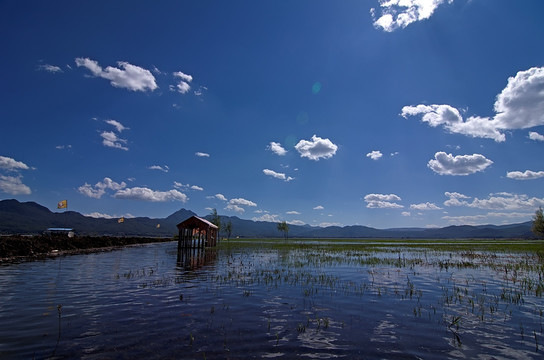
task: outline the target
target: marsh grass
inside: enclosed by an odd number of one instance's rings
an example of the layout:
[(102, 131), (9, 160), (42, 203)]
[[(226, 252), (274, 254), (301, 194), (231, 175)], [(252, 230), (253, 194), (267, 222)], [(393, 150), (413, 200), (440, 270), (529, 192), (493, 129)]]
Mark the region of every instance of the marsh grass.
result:
[[(357, 331), (340, 308), (323, 306), (341, 298), (360, 304), (381, 303), (406, 313), (400, 314), (417, 323), (438, 324), (456, 348), (468, 347), (475, 336), (474, 331), (492, 324), (504, 324), (525, 341), (534, 341), (533, 351), (539, 352), (539, 343), (544, 335), (542, 322), (544, 305), (541, 299), (544, 293), (544, 242), (527, 240), (416, 240), (394, 239), (313, 239), (309, 240), (241, 239), (221, 243), (218, 247), (218, 264), (206, 272), (182, 271), (164, 274), (159, 265), (123, 271), (115, 275), (115, 279), (133, 281), (138, 287), (149, 289), (170, 286), (182, 286), (197, 275), (206, 287), (201, 290), (219, 297), (229, 289), (237, 296), (231, 303), (208, 304), (204, 312), (215, 319), (204, 329), (191, 329), (188, 346), (193, 347), (196, 335), (199, 345), (208, 341), (204, 331), (217, 331), (224, 340), (223, 347), (227, 349), (236, 345), (229, 342), (227, 347), (227, 331), (232, 332), (238, 325), (238, 319), (233, 317), (226, 330), (224, 317), (230, 316), (228, 308), (253, 304), (280, 293), (287, 288), (295, 295), (285, 307), (290, 316), (286, 323), (278, 323), (269, 314), (263, 315), (253, 324), (252, 332), (264, 332), (269, 342), (277, 347), (283, 346), (289, 337), (304, 338), (317, 332), (321, 334), (331, 329), (341, 334)], [(189, 303), (192, 299), (179, 295), (180, 303)], [(526, 316), (519, 313), (530, 313), (534, 321), (528, 321)], [(363, 306), (361, 316), (371, 318), (373, 314), (366, 314)], [(485, 280), (473, 274), (486, 274)]]

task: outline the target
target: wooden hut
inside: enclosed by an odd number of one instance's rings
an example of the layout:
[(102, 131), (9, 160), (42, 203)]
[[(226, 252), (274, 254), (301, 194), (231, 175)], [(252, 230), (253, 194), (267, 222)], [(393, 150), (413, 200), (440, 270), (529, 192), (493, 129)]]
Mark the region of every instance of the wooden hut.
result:
[(182, 249), (212, 247), (216, 246), (218, 234), (218, 227), (207, 220), (196, 216), (193, 216), (178, 224), (177, 227), (179, 232), (178, 247), (178, 252)]

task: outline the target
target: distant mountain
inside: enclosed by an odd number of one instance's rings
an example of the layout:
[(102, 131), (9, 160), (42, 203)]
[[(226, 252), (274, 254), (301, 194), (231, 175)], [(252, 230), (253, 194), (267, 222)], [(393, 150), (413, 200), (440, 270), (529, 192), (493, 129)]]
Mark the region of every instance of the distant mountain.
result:
[[(182, 209), (165, 218), (151, 218), (145, 217), (127, 218), (120, 224), (117, 219), (93, 218), (73, 211), (57, 212), (52, 212), (45, 207), (34, 202), (20, 202), (16, 200), (1, 200), (0, 205), (0, 234), (38, 234), (51, 227), (64, 227), (73, 228), (77, 233), (87, 235), (144, 236), (170, 237), (177, 233), (177, 224), (196, 214), (190, 210)], [(321, 227), (289, 225), (289, 237), (296, 238), (473, 238), (529, 238), (533, 237), (531, 230), (532, 221), (523, 223), (506, 225), (452, 226), (440, 228), (413, 228), (379, 229), (363, 226), (349, 226), (341, 227), (337, 226)], [(280, 237), (284, 235), (277, 230), (277, 223), (247, 220), (241, 219), (235, 216), (220, 216), (222, 223), (230, 221), (232, 225), (232, 232), (231, 237), (262, 238), (271, 237)], [(210, 219), (209, 215), (204, 218)]]

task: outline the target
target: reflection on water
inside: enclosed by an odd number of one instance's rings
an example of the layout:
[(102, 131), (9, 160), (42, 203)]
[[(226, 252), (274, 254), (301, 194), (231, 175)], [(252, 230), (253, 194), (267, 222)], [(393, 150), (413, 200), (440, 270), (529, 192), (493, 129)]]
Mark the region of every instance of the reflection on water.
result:
[(353, 250), (325, 251), (313, 247), (280, 250), (264, 245), (247, 249), (225, 245), (215, 250), (190, 250), (177, 255), (176, 242), (128, 248), (112, 252), (70, 256), (42, 261), (0, 266), (0, 358), (19, 359), (66, 359), (201, 358), (212, 359), (235, 358), (368, 358), (408, 359), (431, 358), (540, 358), (543, 350), (544, 266), (540, 258), (533, 254), (438, 252), (410, 250), (365, 252)]
[(216, 260), (217, 254), (216, 249), (212, 248), (205, 249), (203, 248), (182, 248), (177, 254), (177, 263), (179, 267), (188, 270), (194, 270), (200, 268), (205, 265), (211, 264)]

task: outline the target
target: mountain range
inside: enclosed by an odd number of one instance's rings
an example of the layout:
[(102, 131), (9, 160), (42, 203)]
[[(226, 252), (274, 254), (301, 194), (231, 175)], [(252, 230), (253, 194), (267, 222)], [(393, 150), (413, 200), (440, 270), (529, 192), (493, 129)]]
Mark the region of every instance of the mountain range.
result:
[[(0, 234), (41, 234), (48, 228), (60, 227), (74, 229), (76, 233), (84, 235), (139, 236), (170, 237), (177, 233), (177, 224), (196, 214), (189, 210), (181, 209), (165, 218), (152, 218), (144, 217), (126, 218), (120, 223), (118, 218), (112, 219), (88, 217), (74, 211), (54, 212), (43, 206), (34, 202), (22, 202), (12, 199), (0, 201)], [(334, 226), (324, 227), (289, 225), (289, 237), (300, 238), (441, 238), (529, 238), (533, 237), (531, 230), (532, 221), (522, 223), (506, 225), (451, 226), (440, 228), (405, 228), (379, 229), (363, 226)], [(277, 223), (241, 219), (235, 216), (220, 216), (222, 223), (231, 222), (232, 230), (231, 237), (262, 238), (282, 237), (283, 233), (278, 232)], [(210, 215), (203, 217), (210, 220)]]

